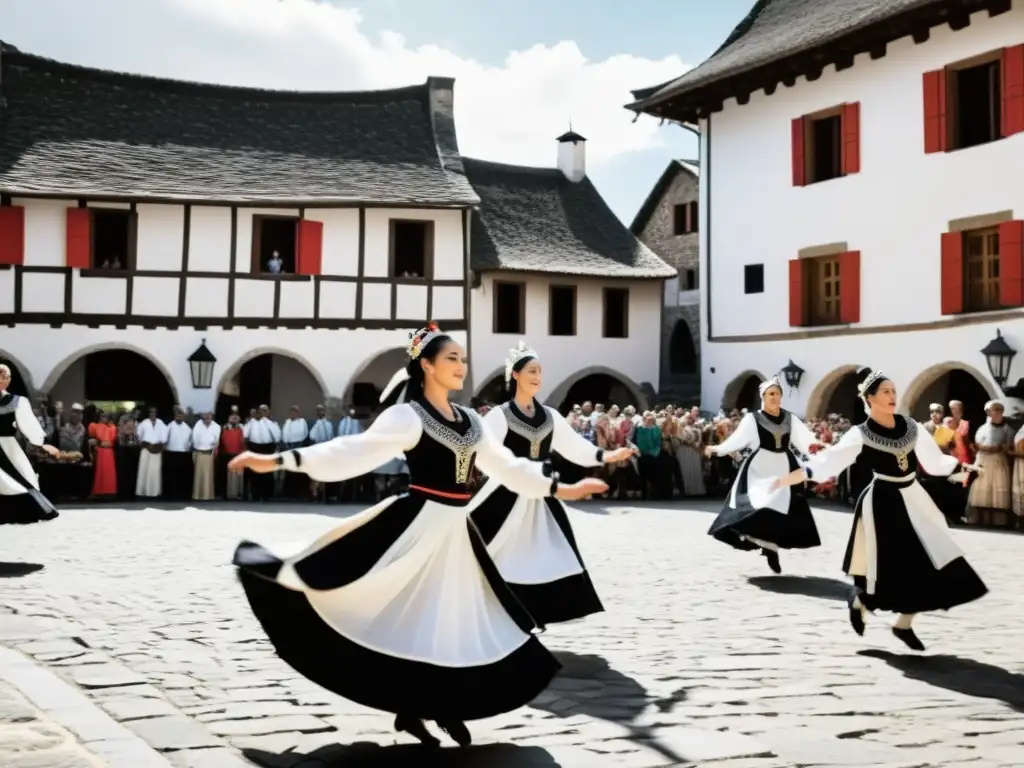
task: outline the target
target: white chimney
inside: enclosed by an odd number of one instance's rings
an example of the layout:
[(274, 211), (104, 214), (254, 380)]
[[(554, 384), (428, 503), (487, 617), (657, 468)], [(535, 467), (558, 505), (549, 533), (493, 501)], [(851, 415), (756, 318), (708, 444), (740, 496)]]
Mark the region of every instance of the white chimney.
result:
[(585, 145), (586, 139), (571, 129), (556, 139), (559, 143), (558, 150), (558, 168), (571, 182), (580, 182), (586, 177)]

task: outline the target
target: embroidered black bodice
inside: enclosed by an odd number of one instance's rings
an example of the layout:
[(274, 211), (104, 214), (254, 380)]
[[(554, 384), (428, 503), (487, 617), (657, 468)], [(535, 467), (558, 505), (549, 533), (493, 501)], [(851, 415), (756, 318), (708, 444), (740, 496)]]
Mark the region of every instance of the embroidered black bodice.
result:
[(524, 414), (514, 401), (510, 400), (501, 406), (508, 428), (503, 444), (516, 456), (536, 460), (545, 460), (550, 457), (554, 430), (554, 423), (547, 409), (534, 400), (534, 414), (530, 416)]
[(421, 420), (423, 427), (420, 439), (416, 445), (404, 453), (410, 474), (410, 484), (428, 488), (444, 493), (463, 494), (468, 493), (468, 485), (475, 464), (476, 446), (484, 436), (479, 416), (474, 412), (457, 405), (452, 405), (456, 420), (451, 422), (426, 401), (410, 401), (409, 405)]
[(0, 397), (0, 437), (15, 437), (18, 433), (16, 419), (19, 396), (12, 393), (7, 393), (2, 397)]
[(759, 448), (775, 452), (785, 452), (789, 450), (790, 444), (792, 414), (785, 410), (780, 410), (779, 416), (773, 416), (763, 411), (759, 410), (753, 413), (758, 435)]
[(878, 474), (893, 477), (902, 477), (916, 473), (918, 462), (914, 451), (919, 433), (918, 424), (897, 414), (895, 428), (889, 429), (870, 419), (855, 427), (861, 431), (863, 447), (857, 459), (858, 464)]

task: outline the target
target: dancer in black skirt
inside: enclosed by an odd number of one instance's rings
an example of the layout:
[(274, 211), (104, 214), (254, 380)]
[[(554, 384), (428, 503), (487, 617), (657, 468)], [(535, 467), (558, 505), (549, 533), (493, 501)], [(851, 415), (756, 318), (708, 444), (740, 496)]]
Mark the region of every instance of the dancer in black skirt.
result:
[(708, 456), (724, 456), (745, 449), (753, 451), (742, 464), (723, 509), (708, 531), (709, 535), (739, 550), (760, 550), (774, 574), (782, 573), (778, 550), (810, 548), (820, 546), (820, 539), (812, 513), (804, 494), (787, 486), (772, 488), (774, 479), (799, 467), (790, 445), (802, 454), (808, 454), (816, 440), (813, 434), (801, 420), (781, 408), (782, 383), (775, 377), (759, 386), (762, 409), (745, 415), (734, 432), (723, 443), (705, 448)]
[(7, 391), (12, 379), (10, 368), (0, 363), (0, 524), (25, 524), (46, 521), (58, 517), (57, 509), (39, 490), (38, 477), (17, 439), (17, 433), (21, 433), (30, 444), (40, 448), (52, 456), (58, 455), (59, 451), (53, 446), (45, 444), (46, 435), (33, 412), (28, 398)]
[[(498, 478), (491, 478), (479, 492), (472, 517), (488, 546), (488, 551), (506, 581), (539, 626), (578, 619), (604, 610), (580, 554), (565, 507), (557, 498), (531, 498), (503, 485)], [(542, 367), (536, 353), (521, 342), (506, 361), (505, 382), (510, 399), (501, 407), (492, 409), (484, 420), (492, 435), (516, 455), (537, 462), (547, 461), (553, 452), (572, 464), (588, 467), (629, 459), (636, 451), (629, 447), (606, 452), (578, 435), (558, 412), (539, 403), (535, 398), (542, 384)]]
[(247, 453), (231, 461), (230, 469), (269, 472), (284, 468), (323, 482), (338, 482), (361, 475), (404, 453), (410, 472), (410, 489), (342, 522), (298, 555), (282, 559), (250, 541), (239, 545), (234, 562), (251, 606), (280, 657), (308, 679), (352, 701), (397, 715), (394, 726), (431, 745), (439, 743), (423, 722), (432, 719), (462, 746), (472, 741), (464, 721), (497, 715), (525, 705), (546, 687), (560, 666), (533, 634), (538, 629), (499, 574), (475, 526), (467, 517), (474, 507), (468, 485), (475, 462), (481, 470), (524, 494), (576, 499), (608, 489), (605, 483), (591, 479), (565, 487), (538, 462), (517, 458), (491, 437), (478, 414), (448, 402), (449, 391), (462, 388), (467, 370), (464, 349), (433, 325), (415, 334), (409, 346), (410, 364), (395, 376), (381, 400), (395, 404), (385, 410), (365, 433), (271, 456)]
[(976, 471), (975, 467), (962, 465), (957, 458), (943, 454), (932, 438), (912, 420), (896, 414), (896, 386), (883, 374), (875, 370), (866, 377), (859, 390), (869, 414), (868, 420), (847, 432), (836, 445), (815, 455), (800, 469), (778, 479), (777, 486), (830, 479), (856, 462), (873, 472), (874, 479), (860, 496), (843, 565), (844, 571), (853, 578), (856, 589), (849, 602), (849, 620), (858, 635), (865, 631), (865, 611), (884, 610), (900, 614), (892, 630), (893, 634), (913, 650), (925, 650), (911, 626), (915, 613), (948, 609), (980, 598), (988, 591), (948, 532), (948, 522), (916, 478), (918, 462), (930, 476), (948, 476), (963, 471)]

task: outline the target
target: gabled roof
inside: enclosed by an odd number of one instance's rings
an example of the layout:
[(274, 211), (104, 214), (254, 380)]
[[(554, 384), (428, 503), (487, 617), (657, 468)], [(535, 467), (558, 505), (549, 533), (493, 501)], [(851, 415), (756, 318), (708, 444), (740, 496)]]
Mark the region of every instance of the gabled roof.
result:
[(454, 126), (451, 78), (430, 78), (422, 85), (386, 90), (358, 92), (308, 92), (253, 89), (184, 82), (81, 67), (27, 54), (0, 42), (0, 193), (207, 200), (230, 202), (355, 202), (445, 206), (475, 205), (477, 198), (464, 176)]
[(474, 213), (471, 230), (471, 269), (481, 272), (498, 270), (629, 279), (666, 279), (676, 276), (676, 271), (635, 238), (613, 213), (589, 178), (573, 183), (558, 169), (508, 165), (464, 157), (465, 172), (481, 200), (479, 210)]
[(859, 33), (865, 33), (884, 24), (889, 24), (888, 39), (909, 34), (910, 30), (900, 27), (903, 21), (919, 17), (921, 11), (929, 11), (934, 24), (950, 13), (978, 10), (986, 0), (757, 0), (753, 7), (714, 54), (700, 65), (668, 83), (632, 91), (635, 101), (627, 107), (636, 111), (647, 111), (669, 99), (675, 101), (695, 97), (698, 91), (720, 86), (726, 90), (726, 81), (799, 55), (830, 47), (839, 53), (837, 44)]
[(688, 173), (695, 177), (699, 177), (699, 160), (683, 160), (673, 159), (668, 165), (653, 187), (651, 191), (642, 204), (630, 226), (630, 230), (635, 236), (639, 237), (657, 208), (671, 183), (679, 173)]

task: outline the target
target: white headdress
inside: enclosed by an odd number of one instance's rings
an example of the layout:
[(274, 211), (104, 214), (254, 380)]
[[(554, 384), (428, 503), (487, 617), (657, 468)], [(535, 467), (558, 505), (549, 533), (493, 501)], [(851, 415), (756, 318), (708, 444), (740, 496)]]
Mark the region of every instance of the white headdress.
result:
[(528, 348), (523, 341), (520, 341), (517, 347), (509, 349), (509, 356), (506, 360), (505, 367), (505, 381), (507, 385), (511, 382), (513, 370), (517, 362), (525, 358), (537, 358), (538, 356), (534, 350)]
[[(416, 360), (420, 355), (423, 349), (435, 338), (444, 334), (435, 323), (430, 323), (425, 327), (410, 335), (410, 339), (406, 349), (407, 354), (411, 360)], [(402, 366), (393, 376), (381, 394), (379, 401), (383, 403), (397, 387), (408, 381), (409, 377), (406, 367)], [(398, 398), (397, 403), (404, 402), (404, 393)]]
[(769, 388), (778, 387), (782, 391), (782, 383), (777, 375), (768, 380), (763, 382), (759, 385), (759, 395), (762, 399)]
[(881, 370), (873, 370), (857, 388), (858, 396), (862, 401), (865, 407), (868, 408), (867, 393), (870, 387), (877, 382), (881, 380), (887, 380), (888, 378)]

